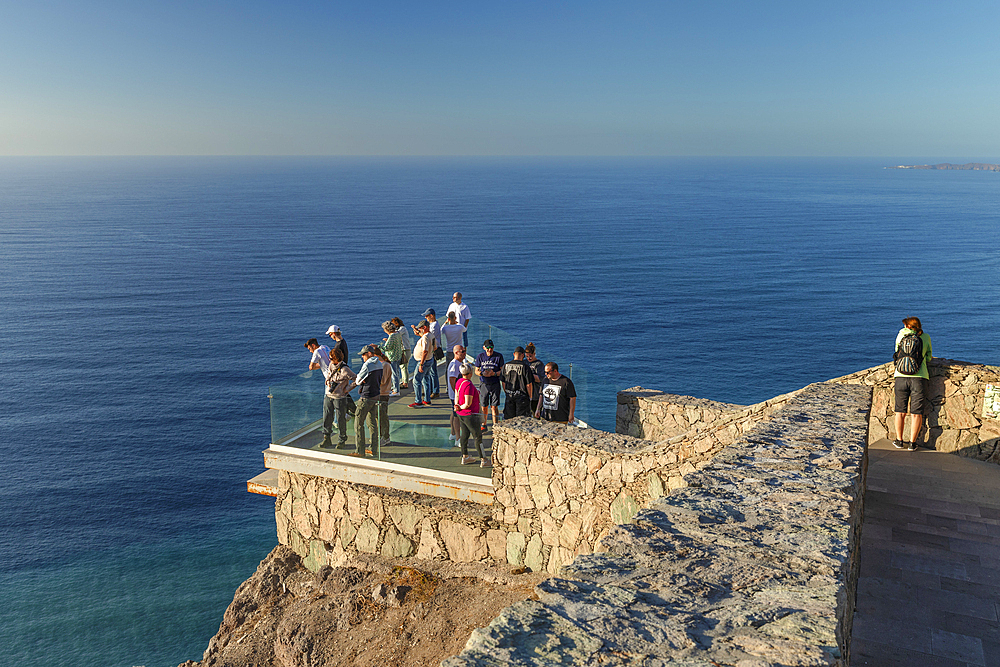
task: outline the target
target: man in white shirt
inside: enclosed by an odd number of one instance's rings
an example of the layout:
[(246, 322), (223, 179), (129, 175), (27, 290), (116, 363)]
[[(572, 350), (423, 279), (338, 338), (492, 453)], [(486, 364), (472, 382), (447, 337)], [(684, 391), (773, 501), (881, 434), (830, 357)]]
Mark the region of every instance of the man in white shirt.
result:
[(303, 346), (313, 354), (309, 366), (310, 370), (321, 369), (326, 379), (330, 362), (330, 348), (324, 345), (319, 345), (317, 339), (311, 337)]
[[(463, 325), (467, 330), (471, 319), (471, 313), (469, 307), (462, 302), (462, 295), (459, 291), (453, 294), (453, 302), (449, 307), (447, 313), (455, 313), (458, 324)], [(468, 336), (467, 331), (463, 335), (463, 344), (467, 349), (468, 345)]]

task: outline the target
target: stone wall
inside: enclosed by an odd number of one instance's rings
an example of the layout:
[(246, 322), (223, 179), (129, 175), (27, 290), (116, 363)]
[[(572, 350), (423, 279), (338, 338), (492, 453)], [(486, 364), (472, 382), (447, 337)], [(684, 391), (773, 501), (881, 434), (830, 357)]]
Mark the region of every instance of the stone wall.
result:
[(493, 476), (494, 493), (493, 520), (507, 529), (507, 563), (552, 572), (578, 555), (590, 553), (614, 525), (628, 522), (636, 511), (670, 490), (684, 486), (683, 476), (696, 470), (791, 399), (792, 393), (723, 416), (696, 429), (661, 442), (521, 418), (502, 423), (494, 432), (494, 456), (497, 463)]
[(726, 414), (741, 410), (748, 406), (717, 402), (683, 395), (676, 395), (640, 387), (619, 391), (617, 398), (616, 433), (655, 441), (664, 440), (684, 433), (698, 426), (710, 423)]
[(743, 667), (849, 665), (851, 626), (858, 570), (870, 395), (870, 388), (826, 383), (807, 387), (768, 421), (749, 431), (697, 471), (686, 474), (682, 487), (642, 509), (629, 524), (614, 527), (600, 544), (605, 553), (581, 554), (559, 572), (563, 578), (546, 580), (536, 588), (536, 598), (505, 609), (488, 627), (474, 631), (461, 654), (442, 663), (443, 667), (580, 664), (621, 665), (735, 665)]
[(534, 571), (554, 571), (580, 553), (589, 553), (614, 524), (627, 522), (638, 509), (684, 483), (682, 475), (692, 472), (789, 400), (790, 394), (725, 415), (678, 436), (659, 442), (522, 418), (505, 422), (495, 430), (493, 484), (496, 491), (493, 507), (335, 480), (307, 474), (281, 471), (275, 507), (278, 541), (303, 557), (310, 570), (339, 563), (345, 554), (362, 553), (503, 565), (524, 566)]
[(314, 571), (326, 565), (337, 566), (345, 554), (379, 554), (387, 558), (416, 557), (429, 560), (440, 559), (462, 562), (506, 563), (506, 530), (492, 520), (489, 507), (473, 503), (431, 497), (418, 494), (338, 481), (304, 474), (281, 471), (275, 507), (278, 542), (289, 547), (303, 558), (307, 567)]
[[(1000, 367), (983, 365), (945, 359), (933, 358), (929, 364), (928, 405), (925, 409), (926, 427), (917, 441), (924, 446), (945, 452), (951, 452), (985, 461), (1000, 463), (1000, 420), (982, 420), (985, 384), (1000, 385)], [(835, 379), (830, 382), (850, 384), (862, 384), (873, 388), (871, 418), (869, 426), (869, 441), (874, 442), (884, 438), (895, 439), (893, 384), (893, 364), (889, 363)]]

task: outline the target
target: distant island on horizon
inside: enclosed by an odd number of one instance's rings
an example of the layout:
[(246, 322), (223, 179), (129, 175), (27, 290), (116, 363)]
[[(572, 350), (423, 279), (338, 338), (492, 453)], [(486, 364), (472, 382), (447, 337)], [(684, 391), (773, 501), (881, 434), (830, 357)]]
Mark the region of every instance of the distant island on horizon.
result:
[(1000, 165), (996, 164), (980, 163), (953, 164), (951, 163), (941, 163), (933, 165), (903, 165), (884, 167), (887, 169), (924, 169), (947, 170), (971, 170), (1000, 171)]

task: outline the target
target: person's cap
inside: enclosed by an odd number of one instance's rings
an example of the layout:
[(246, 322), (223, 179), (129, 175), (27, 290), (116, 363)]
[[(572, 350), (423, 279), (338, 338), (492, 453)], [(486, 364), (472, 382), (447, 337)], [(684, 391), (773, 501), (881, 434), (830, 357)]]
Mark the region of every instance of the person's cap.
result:
[(396, 329), (396, 325), (391, 322), (393, 321), (389, 320), (384, 322), (381, 325), (384, 331), (385, 330), (393, 331)]
[(429, 328), (429, 322), (426, 320), (422, 320), (416, 324), (415, 327), (419, 329), (420, 328)]
[(330, 326), (326, 333), (329, 335), (329, 334), (334, 333), (340, 333), (340, 329), (338, 325), (333, 325), (331, 326)]
[(363, 347), (360, 352), (361, 355), (368, 354), (374, 354), (376, 350), (375, 345), (368, 344)]
[(494, 345), (492, 339), (486, 339), (483, 344), (483, 347), (493, 349)]
[(421, 314), (425, 317), (429, 315), (432, 315), (436, 317), (436, 314), (434, 310), (435, 309), (429, 308)]
[(516, 354), (524, 354), (525, 352), (524, 348), (520, 346), (519, 346), (515, 348), (513, 352)]

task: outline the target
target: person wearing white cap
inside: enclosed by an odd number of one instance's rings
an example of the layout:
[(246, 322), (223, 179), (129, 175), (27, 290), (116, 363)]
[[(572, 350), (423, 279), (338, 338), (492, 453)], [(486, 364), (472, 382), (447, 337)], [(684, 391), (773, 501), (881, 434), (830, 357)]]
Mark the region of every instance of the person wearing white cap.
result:
[(471, 317), (471, 313), (468, 305), (463, 303), (463, 294), (457, 291), (453, 295), (453, 302), (449, 307), (447, 313), (449, 314), (454, 313), (458, 324), (467, 328), (463, 335), (463, 346), (468, 348), (468, 335), (467, 331)]
[(340, 349), (344, 363), (350, 365), (348, 349), (346, 342), (343, 337), (340, 328), (336, 325), (331, 325), (328, 330), (327, 333), (336, 344), (334, 349)]

